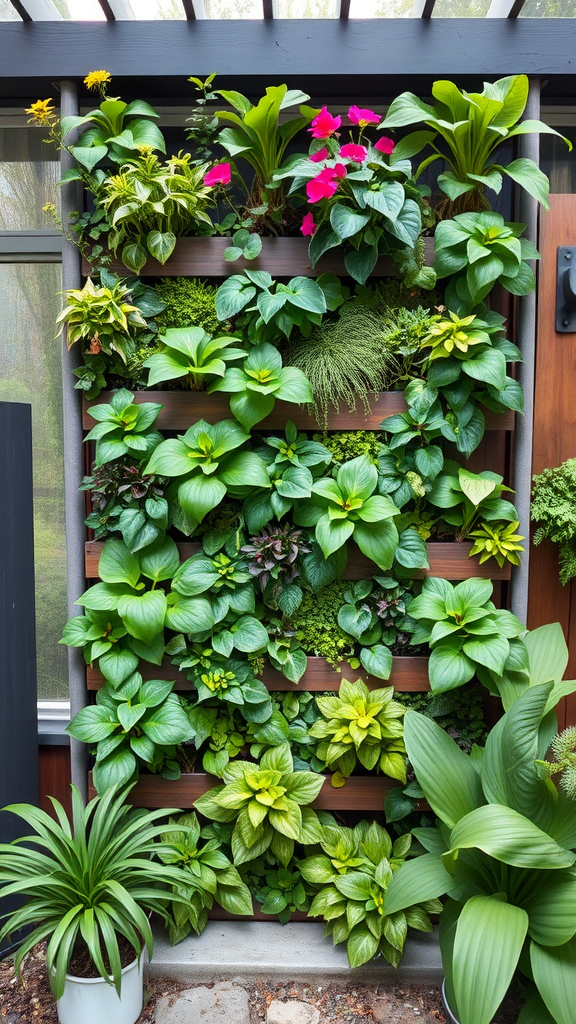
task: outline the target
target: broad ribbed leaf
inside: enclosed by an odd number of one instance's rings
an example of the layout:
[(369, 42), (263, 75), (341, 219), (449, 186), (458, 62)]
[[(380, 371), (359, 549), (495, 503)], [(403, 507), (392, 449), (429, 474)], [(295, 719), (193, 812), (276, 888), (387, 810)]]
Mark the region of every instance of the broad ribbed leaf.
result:
[(551, 871), (544, 878), (540, 877), (536, 879), (530, 894), (522, 900), (522, 906), (529, 915), (529, 934), (538, 944), (555, 946), (560, 945), (572, 938), (576, 933), (576, 872), (572, 869), (557, 871)]
[(557, 1024), (574, 1024), (576, 1008), (576, 939), (573, 939), (561, 946), (542, 946), (532, 940), (530, 951), (530, 960), (536, 984), (544, 1002)]
[(453, 981), (457, 1008), (460, 1024), (490, 1024), (511, 982), (526, 935), (528, 924), (528, 916), (522, 909), (490, 896), (474, 896), (466, 902), (458, 921), (453, 951)]
[(405, 740), (409, 758), (414, 768), (419, 783), (434, 812), (452, 829), (461, 818), (463, 818), (484, 802), (479, 776), (471, 760), (444, 731), (429, 718), (409, 709), (405, 717)]
[(453, 829), (450, 839), (451, 850), (444, 855), (444, 861), (447, 866), (455, 859), (458, 850), (477, 848), (496, 859), (517, 867), (548, 870), (571, 867), (576, 860), (576, 854), (562, 848), (528, 819), (511, 808), (497, 804), (490, 804), (478, 808), (461, 819)]
[(405, 861), (393, 877), (384, 898), (383, 913), (388, 914), (393, 913), (406, 908), (414, 904), (438, 897), (447, 893), (453, 885), (453, 878), (446, 870), (439, 855), (432, 853), (428, 853), (422, 856)]

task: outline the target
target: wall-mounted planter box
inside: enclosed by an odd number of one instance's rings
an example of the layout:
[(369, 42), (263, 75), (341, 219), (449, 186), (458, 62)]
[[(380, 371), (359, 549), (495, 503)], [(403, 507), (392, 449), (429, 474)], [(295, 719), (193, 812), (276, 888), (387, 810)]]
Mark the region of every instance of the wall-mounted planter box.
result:
[[(353, 680), (361, 676), (371, 690), (392, 685), (400, 692), (421, 692), (429, 690), (429, 684), (427, 667), (428, 659), (424, 657), (397, 657), (393, 659), (393, 667), (390, 679), (386, 681), (367, 675), (362, 668), (355, 670), (343, 661), (340, 674), (322, 658), (309, 656), (306, 671), (298, 684), (291, 683), (279, 672), (270, 666), (265, 667), (262, 679), (269, 691), (283, 692), (310, 691), (337, 691), (343, 678)], [(175, 680), (177, 691), (189, 691), (194, 688), (183, 672), (181, 672), (167, 660), (160, 667), (142, 661), (138, 668), (144, 679), (160, 679)], [(89, 690), (98, 690), (104, 683), (104, 678), (98, 669), (88, 666), (87, 671), (87, 686)]]
[[(128, 797), (129, 802), (138, 807), (152, 808), (178, 808), (185, 810), (190, 809), (200, 796), (216, 785), (222, 784), (220, 779), (202, 772), (181, 775), (180, 780), (167, 780), (158, 775), (141, 775), (136, 785), (131, 791)], [(316, 809), (336, 811), (352, 810), (361, 812), (370, 811), (383, 811), (386, 794), (393, 787), (398, 785), (397, 781), (381, 776), (351, 776), (341, 788), (333, 788), (328, 777), (312, 806)], [(426, 805), (423, 801), (417, 803), (417, 809), (424, 809)], [(90, 777), (90, 793), (94, 796), (92, 782)]]
[[(152, 259), (148, 260), (139, 276), (165, 277), (169, 276), (210, 277), (222, 278), (241, 273), (244, 269), (265, 270), (275, 278), (290, 278), (294, 276), (316, 277), (329, 271), (341, 277), (348, 277), (340, 247), (328, 252), (318, 262), (313, 269), (310, 263), (307, 239), (298, 237), (262, 238), (262, 250), (259, 257), (251, 261), (240, 259), (231, 264), (224, 259), (224, 252), (231, 243), (230, 238), (210, 237), (187, 237), (178, 239), (174, 252), (168, 261), (163, 265)], [(398, 269), (391, 258), (380, 258), (370, 277), (399, 277)], [(425, 238), (425, 262), (430, 266), (434, 259), (434, 243), (432, 238)], [(127, 277), (130, 273), (120, 260), (114, 260), (110, 268), (121, 276)], [(90, 272), (90, 264), (83, 258), (82, 273), (87, 277)]]
[[(423, 578), (427, 576), (441, 577), (451, 581), (456, 581), (475, 577), (497, 580), (508, 580), (511, 576), (511, 565), (507, 561), (501, 569), (493, 560), (480, 565), (477, 557), (468, 557), (472, 544), (466, 541), (460, 542), (430, 542), (426, 545), (430, 569), (426, 570), (415, 570), (411, 575), (415, 578)], [(358, 580), (370, 577), (377, 571), (376, 566), (362, 554), (356, 546), (351, 544), (349, 548), (348, 562), (343, 575), (344, 579)], [(104, 542), (88, 541), (85, 545), (85, 570), (87, 579), (98, 578), (98, 565)], [(200, 544), (196, 542), (184, 542), (178, 544), (182, 562), (200, 550)]]
[[(208, 394), (204, 392), (147, 390), (134, 392), (136, 403), (151, 402), (164, 405), (156, 422), (160, 430), (184, 431), (200, 418), (212, 424), (232, 417), (229, 404), (229, 395), (222, 393)], [(406, 410), (406, 403), (402, 392), (391, 391), (382, 393), (370, 403), (370, 411), (368, 415), (360, 401), (355, 412), (350, 412), (345, 408), (329, 413), (328, 420), (328, 430), (379, 430), (382, 420), (386, 417)], [(317, 431), (321, 429), (316, 419), (303, 408), (296, 405), (278, 401), (271, 414), (253, 429), (257, 431), (283, 430), (290, 419), (300, 430)], [(485, 409), (486, 430), (512, 430), (514, 426), (514, 414), (511, 410), (503, 414), (496, 414)], [(103, 392), (90, 403), (83, 398), (83, 429), (88, 430), (94, 426), (94, 421), (89, 414), (90, 406), (109, 403), (112, 392)]]

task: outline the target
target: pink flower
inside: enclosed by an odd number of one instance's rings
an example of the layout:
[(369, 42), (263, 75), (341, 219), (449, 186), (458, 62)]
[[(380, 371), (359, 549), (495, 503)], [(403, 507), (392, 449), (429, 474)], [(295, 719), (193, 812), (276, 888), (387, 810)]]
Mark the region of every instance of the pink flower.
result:
[(324, 139), (330, 137), (341, 125), (341, 116), (333, 117), (328, 111), (325, 105), (311, 123), (311, 127), (307, 130), (312, 133), (312, 138)]
[(339, 155), (344, 158), (349, 159), (357, 163), (361, 163), (365, 161), (367, 157), (367, 150), (364, 146), (352, 143), (348, 143), (341, 147)]
[(373, 111), (365, 108), (360, 108), (356, 105), (354, 105), (349, 108), (348, 117), (352, 124), (356, 124), (363, 128), (370, 124), (375, 124), (379, 123), (381, 119), (379, 115)]
[(227, 185), (231, 180), (231, 167), (229, 163), (222, 163), (215, 166), (204, 175), (203, 182), (205, 186), (213, 186), (217, 184)]
[(345, 166), (341, 163), (337, 163), (333, 170), (333, 175), (338, 178), (342, 178), (346, 177), (347, 172)]
[(313, 162), (319, 162), (323, 161), (327, 159), (329, 155), (328, 151), (325, 147), (310, 155), (309, 159)]
[(316, 233), (317, 226), (314, 222), (313, 215), (310, 211), (304, 216), (300, 230), (303, 236), (312, 236)]
[(376, 142), (374, 148), (387, 155), (390, 155), (393, 151), (395, 147), (395, 142), (391, 138), (383, 136)]
[(306, 192), (310, 203), (317, 202), (325, 198), (329, 198), (334, 195), (337, 189), (337, 181), (333, 179), (327, 180), (320, 180), (319, 175), (306, 183)]

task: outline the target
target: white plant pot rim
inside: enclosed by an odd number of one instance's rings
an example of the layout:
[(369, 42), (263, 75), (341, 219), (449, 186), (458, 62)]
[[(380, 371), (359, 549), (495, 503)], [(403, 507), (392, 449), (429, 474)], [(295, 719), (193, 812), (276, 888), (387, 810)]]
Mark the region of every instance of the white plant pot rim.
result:
[[(99, 976), (95, 978), (85, 978), (66, 973), (66, 981), (71, 981), (78, 984), (84, 984), (88, 985), (105, 983), (103, 984), (108, 984), (105, 978)], [(139, 964), (142, 954), (121, 970), (121, 976), (122, 976)], [(113, 977), (109, 975), (108, 978), (110, 982), (113, 982)], [(54, 966), (53, 968), (53, 973), (56, 973)]]
[(443, 979), (441, 988), (444, 1007), (447, 1012), (449, 1016), (449, 1023), (454, 1022), (454, 1024), (459, 1024), (458, 1020), (451, 1009), (447, 999), (445, 988), (445, 979)]

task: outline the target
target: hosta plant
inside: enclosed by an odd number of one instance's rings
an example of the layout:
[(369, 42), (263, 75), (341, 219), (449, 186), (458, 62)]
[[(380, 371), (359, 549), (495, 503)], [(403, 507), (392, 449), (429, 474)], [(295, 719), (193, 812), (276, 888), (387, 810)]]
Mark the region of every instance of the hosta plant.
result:
[(180, 872), (181, 880), (174, 890), (181, 898), (171, 904), (168, 913), (168, 936), (171, 944), (179, 944), (192, 930), (197, 934), (202, 934), (208, 919), (208, 914), (215, 902), (229, 912), (236, 915), (252, 915), (253, 909), (250, 892), (237, 870), (223, 851), (217, 838), (211, 838), (201, 842), (204, 837), (196, 815), (192, 812), (169, 819), (169, 828), (161, 834), (157, 855), (161, 863), (168, 865)]
[(332, 936), (334, 944), (346, 942), (350, 967), (358, 967), (372, 959), (379, 953), (396, 968), (401, 960), (409, 926), (426, 933), (433, 929), (429, 913), (439, 913), (442, 904), (436, 899), (419, 899), (391, 915), (385, 911), (385, 896), (395, 874), (405, 861), (411, 842), (411, 835), (403, 835), (393, 843), (385, 829), (374, 822), (370, 824), (363, 822), (353, 830), (325, 826), (320, 843), (323, 853), (303, 859), (300, 869), (305, 879), (320, 889), (310, 906), (309, 916), (323, 916), (326, 922), (325, 933)]
[(369, 691), (363, 680), (359, 679), (354, 682), (343, 680), (337, 695), (326, 695), (315, 698), (322, 717), (316, 721), (310, 730), (310, 735), (320, 740), (315, 754), (331, 770), (338, 770), (340, 783), (354, 771), (358, 761), (367, 771), (378, 770), (393, 778), (406, 782), (405, 750), (403, 738), (403, 717), (406, 709), (393, 699), (394, 691), (393, 687)]
[(180, 481), (175, 487), (177, 501), (188, 523), (177, 520), (179, 528), (189, 526), (185, 531), (189, 533), (220, 503), (227, 493), (234, 497), (244, 497), (255, 488), (269, 488), (270, 484), (265, 464), (257, 454), (244, 448), (238, 451), (248, 441), (249, 435), (236, 420), (225, 420), (212, 425), (200, 419), (188, 429), (185, 434), (165, 441), (158, 446), (146, 468), (146, 472), (174, 478)]
[(260, 856), (269, 848), (284, 867), (293, 856), (295, 842), (316, 841), (307, 834), (318, 830), (316, 815), (307, 807), (316, 798), (324, 782), (323, 776), (310, 772), (293, 770), (293, 761), (289, 745), (285, 743), (266, 752), (258, 764), (242, 761), (231, 761), (223, 772), (224, 785), (216, 787), (199, 798), (195, 804), (196, 809), (208, 818), (221, 822), (235, 822), (231, 840), (234, 863), (239, 865)]
[(85, 442), (96, 440), (95, 467), (98, 468), (106, 463), (128, 455), (139, 460), (148, 459), (157, 445), (163, 441), (162, 435), (153, 426), (163, 405), (156, 403), (134, 403), (134, 394), (123, 388), (113, 395), (109, 404), (92, 406), (89, 411), (89, 415), (98, 422), (85, 437)]
[(102, 352), (108, 355), (115, 353), (125, 362), (134, 349), (133, 332), (147, 327), (147, 322), (138, 308), (131, 300), (130, 288), (121, 280), (110, 275), (99, 287), (89, 276), (82, 289), (73, 289), (66, 292), (66, 304), (55, 323), (61, 324), (60, 333), (66, 327), (68, 349), (78, 342), (84, 343), (88, 352), (96, 354)]
[(412, 644), (428, 643), (431, 649), (428, 665), (430, 684), (433, 691), (451, 690), (473, 679), (479, 666), (485, 670), (494, 690), (498, 693), (498, 682), (508, 668), (516, 668), (514, 659), (518, 644), (517, 639), (523, 631), (522, 623), (508, 610), (496, 609), (491, 599), (493, 588), (491, 580), (469, 579), (454, 586), (445, 580), (429, 576), (424, 582), (421, 594), (410, 602), (407, 610), (411, 621), (406, 627), (412, 634)]
[[(576, 805), (544, 778), (535, 762), (542, 758), (555, 731), (553, 683), (538, 682), (519, 697), (491, 731), (481, 760), (465, 754), (445, 732), (429, 719), (411, 710), (406, 714), (406, 746), (419, 783), (439, 822), (436, 829), (415, 829), (415, 834), (428, 853), (404, 864), (395, 875), (384, 898), (384, 912), (395, 914), (417, 901), (447, 894), (448, 898), (441, 916), (440, 939), (448, 1002), (461, 1024), (490, 1024), (516, 973), (523, 983), (529, 999), (518, 1020), (551, 1024), (569, 1024), (573, 1018), (573, 983), (576, 952), (576, 871)], [(556, 655), (544, 638), (536, 659), (546, 679), (546, 664)]]
[[(90, 172), (105, 159), (117, 165), (122, 164), (129, 156), (136, 156), (141, 146), (165, 153), (166, 149), (162, 132), (154, 122), (160, 115), (145, 101), (138, 99), (128, 104), (118, 98), (106, 97), (104, 88), (102, 101), (99, 107), (82, 116), (71, 116), (61, 119), (61, 129), (64, 140), (72, 130), (80, 128), (84, 129), (70, 151), (81, 167)], [(63, 176), (63, 181), (76, 180), (69, 171)]]
[(457, 314), (468, 315), (491, 291), (497, 283), (514, 295), (525, 295), (535, 289), (534, 275), (526, 260), (539, 259), (539, 253), (529, 241), (520, 237), (527, 225), (516, 223), (506, 223), (501, 215), (491, 210), (479, 213), (465, 213), (438, 224), (435, 235), (436, 256), (435, 269), (439, 279), (451, 277), (445, 295), (446, 306)]
[(122, 966), (118, 939), (123, 936), (133, 949), (135, 959), (140, 956), (145, 945), (151, 957), (153, 950), (153, 938), (149, 918), (150, 912), (156, 912), (166, 921), (165, 905), (180, 874), (170, 866), (159, 864), (151, 858), (159, 847), (158, 838), (163, 828), (158, 822), (170, 811), (164, 809), (152, 812), (133, 809), (125, 801), (127, 793), (114, 787), (84, 806), (77, 789), (72, 786), (72, 814), (70, 820), (60, 802), (52, 798), (54, 816), (29, 804), (16, 804), (4, 809), (22, 819), (32, 833), (0, 847), (0, 897), (19, 896), (17, 909), (8, 911), (0, 936), (2, 941), (24, 928), (26, 936), (16, 952), (15, 969), (19, 975), (23, 960), (39, 942), (47, 941), (46, 958), (47, 974), (55, 999), (62, 998), (69, 965), (75, 947), (87, 952), (97, 974), (120, 992)]
[(360, 456), (340, 466), (336, 473), (336, 478), (324, 477), (315, 481), (312, 488), (313, 498), (311, 502), (303, 503), (294, 517), (299, 525), (310, 526), (315, 525), (315, 537), (326, 558), (341, 548), (352, 536), (362, 552), (382, 569), (389, 569), (393, 562), (398, 542), (398, 532), (393, 520), (398, 514), (398, 509), (389, 497), (375, 494), (378, 481), (378, 470), (367, 456)]
[[(432, 87), (433, 104), (426, 103), (411, 93), (403, 93), (393, 100), (380, 127), (386, 129), (425, 123), (429, 131), (420, 130), (404, 138), (398, 146), (413, 155), (429, 145), (434, 152), (421, 163), (416, 176), (435, 160), (442, 160), (449, 169), (438, 176), (438, 185), (458, 210), (487, 210), (490, 204), (484, 193), (486, 188), (500, 194), (504, 174), (521, 186), (546, 207), (549, 185), (547, 177), (531, 159), (520, 157), (505, 165), (498, 163), (495, 151), (509, 139), (527, 133), (560, 134), (543, 122), (531, 119), (520, 121), (528, 100), (529, 81), (527, 75), (512, 75), (484, 85), (482, 92), (468, 93), (449, 81), (435, 81)], [(437, 148), (441, 138), (448, 150)]]
[(229, 367), (223, 376), (210, 385), (209, 392), (221, 391), (231, 393), (230, 404), (231, 411), (238, 421), (248, 430), (271, 413), (277, 400), (299, 404), (312, 402), (311, 387), (302, 371), (292, 366), (282, 366), (282, 358), (276, 347), (270, 343), (264, 342), (255, 346), (240, 367)]
[[(187, 597), (209, 594), (216, 622), (221, 622), (230, 611), (240, 613), (253, 613), (255, 605), (253, 590), (250, 585), (251, 575), (246, 561), (241, 557), (231, 558), (222, 551), (210, 557), (201, 551), (193, 555), (179, 566), (172, 579), (172, 589)], [(198, 633), (204, 628), (200, 623)], [(230, 654), (231, 649), (221, 652)]]
[(148, 387), (170, 380), (182, 379), (191, 390), (202, 390), (212, 379), (223, 377), (226, 371), (226, 363), (243, 359), (247, 354), (245, 350), (238, 346), (239, 338), (224, 335), (213, 338), (200, 327), (191, 326), (179, 328), (170, 328), (158, 338), (161, 348), (145, 360), (143, 365), (149, 369)]
[(105, 686), (97, 692), (96, 704), (80, 709), (67, 727), (69, 734), (87, 744), (93, 744), (96, 759), (92, 775), (95, 789), (102, 793), (112, 785), (129, 783), (137, 778), (139, 767), (143, 765), (150, 771), (161, 771), (167, 778), (179, 778), (180, 770), (174, 756), (174, 747), (193, 738), (193, 729), (176, 695), (172, 693), (174, 681), (150, 680), (143, 682), (140, 673), (134, 672), (115, 689)]

